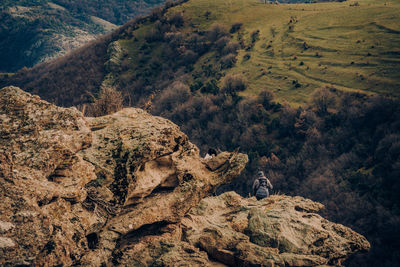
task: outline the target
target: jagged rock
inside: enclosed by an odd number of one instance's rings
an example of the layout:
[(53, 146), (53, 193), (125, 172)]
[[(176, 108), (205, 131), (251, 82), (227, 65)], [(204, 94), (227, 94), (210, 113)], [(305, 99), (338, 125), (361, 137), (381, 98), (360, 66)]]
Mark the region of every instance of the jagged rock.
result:
[[(111, 264), (118, 254), (120, 242), (141, 232), (144, 228), (179, 222), (187, 212), (204, 197), (213, 192), (218, 185), (229, 182), (242, 171), (247, 162), (247, 156), (239, 153), (230, 153), (223, 167), (211, 172), (199, 155), (199, 151), (177, 127), (168, 120), (152, 116), (138, 109), (125, 109), (115, 114), (98, 118), (85, 118), (76, 108), (60, 108), (41, 100), (15, 87), (7, 87), (0, 90), (0, 188), (2, 193), (0, 197), (0, 219), (2, 223), (0, 265), (22, 265), (53, 266), (61, 264), (68, 266), (76, 264), (96, 266)], [(178, 250), (185, 251), (187, 243)]]
[(248, 160), (245, 154), (224, 152), (209, 161), (199, 157), (199, 151), (175, 125), (166, 119), (152, 116), (141, 110), (132, 108), (124, 109), (114, 114), (97, 118), (86, 118), (74, 108), (59, 108), (14, 87), (7, 87), (0, 90), (0, 240), (0, 265), (12, 266), (23, 265), (44, 266), (71, 265), (94, 266), (220, 266), (232, 265), (243, 266), (300, 266), (339, 265), (349, 254), (370, 248), (364, 237), (343, 226), (329, 222), (316, 214), (323, 205), (298, 197), (274, 196), (264, 200), (245, 199), (232, 192), (216, 197), (209, 197), (220, 184), (228, 183), (242, 171)]
[(345, 226), (330, 222), (315, 213), (322, 209), (324, 205), (299, 197), (291, 197), (280, 195), (274, 195), (259, 202), (255, 198), (245, 199), (233, 192), (229, 192), (217, 197), (210, 197), (202, 200), (198, 206), (192, 209), (182, 221), (183, 235), (188, 242), (205, 250), (213, 258), (228, 265), (251, 266), (299, 266), (338, 265), (351, 254), (355, 252), (368, 250), (370, 245), (365, 238)]

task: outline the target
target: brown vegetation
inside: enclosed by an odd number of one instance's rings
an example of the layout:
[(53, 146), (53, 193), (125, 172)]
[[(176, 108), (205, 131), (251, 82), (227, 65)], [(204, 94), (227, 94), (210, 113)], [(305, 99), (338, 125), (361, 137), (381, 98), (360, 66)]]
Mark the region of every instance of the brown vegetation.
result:
[(93, 103), (87, 104), (85, 110), (84, 114), (87, 116), (97, 117), (106, 115), (114, 113), (122, 109), (124, 100), (122, 93), (118, 91), (112, 87), (102, 87), (97, 98), (92, 95)]
[(247, 81), (245, 77), (243, 75), (237, 74), (233, 74), (235, 75), (227, 75), (224, 79), (223, 83), (222, 92), (225, 94), (232, 95), (237, 95), (238, 92), (243, 91), (246, 89), (246, 85)]

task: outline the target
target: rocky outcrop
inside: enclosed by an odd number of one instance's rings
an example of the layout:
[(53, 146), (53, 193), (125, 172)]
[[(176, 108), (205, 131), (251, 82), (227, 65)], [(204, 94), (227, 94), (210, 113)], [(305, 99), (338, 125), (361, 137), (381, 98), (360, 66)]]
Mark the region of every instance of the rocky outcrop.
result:
[(315, 214), (323, 205), (299, 197), (273, 196), (265, 200), (245, 199), (232, 192), (216, 197), (209, 197), (219, 185), (229, 182), (240, 173), (247, 163), (247, 156), (236, 152), (224, 152), (207, 162), (199, 156), (199, 151), (175, 125), (166, 119), (152, 116), (142, 110), (129, 108), (104, 117), (86, 118), (74, 108), (59, 108), (14, 87), (7, 87), (0, 90), (0, 228), (0, 265), (13, 266), (19, 265), (52, 266), (60, 265), (109, 266), (120, 264), (124, 266), (224, 266), (229, 265), (252, 266), (293, 266), (338, 265), (351, 253), (370, 248), (364, 237), (341, 225), (331, 223)]
[(199, 151), (175, 125), (166, 119), (152, 116), (139, 109), (125, 109), (112, 115), (98, 118), (86, 118), (74, 108), (60, 108), (41, 100), (15, 87), (7, 87), (0, 90), (0, 185), (1, 189), (0, 212), (1, 237), (0, 242), (0, 264), (53, 266), (61, 264), (68, 265), (77, 264), (99, 266), (109, 262), (124, 237), (134, 235), (135, 231), (143, 227), (176, 224), (193, 207), (219, 185), (230, 181), (241, 172), (247, 162), (247, 156), (239, 153), (223, 153), (219, 158), (225, 159), (216, 170), (211, 171), (199, 155)]
[(365, 238), (345, 226), (330, 222), (316, 214), (324, 205), (299, 197), (291, 197), (280, 195), (274, 195), (258, 202), (254, 197), (246, 199), (233, 192), (228, 192), (216, 197), (208, 197), (204, 199), (186, 215), (179, 224), (160, 227), (158, 232), (154, 233), (150, 228), (140, 232), (143, 236), (128, 236), (126, 240), (120, 244), (119, 256), (114, 262), (127, 266), (339, 266), (349, 255), (358, 251), (367, 251), (371, 246)]
[(307, 266), (330, 265), (337, 266), (352, 253), (356, 251), (368, 250), (370, 246), (367, 240), (362, 236), (343, 225), (332, 223), (315, 213), (323, 208), (323, 205), (300, 197), (291, 197), (280, 195), (274, 195), (258, 202), (255, 198), (245, 199), (233, 192), (229, 192), (217, 197), (206, 198), (182, 220), (183, 234), (189, 243), (198, 246), (209, 254), (213, 258), (228, 265), (253, 266), (265, 265), (270, 266)]

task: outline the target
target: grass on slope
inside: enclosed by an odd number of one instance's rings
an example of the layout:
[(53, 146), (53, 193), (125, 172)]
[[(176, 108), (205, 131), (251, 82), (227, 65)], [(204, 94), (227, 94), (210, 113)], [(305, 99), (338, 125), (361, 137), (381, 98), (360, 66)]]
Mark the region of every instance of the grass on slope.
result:
[[(224, 72), (233, 73), (241, 73), (246, 76), (249, 82), (248, 88), (242, 95), (256, 95), (263, 87), (274, 91), (278, 100), (296, 106), (308, 101), (310, 94), (318, 87), (329, 85), (342, 90), (386, 94), (400, 97), (400, 1), (386, 2), (371, 0), (309, 4), (264, 4), (256, 0), (231, 0), (227, 1), (193, 0), (168, 11), (172, 13), (179, 11), (183, 12), (185, 19), (185, 31), (206, 30), (214, 23), (224, 24), (229, 29), (233, 23), (243, 23), (239, 33), (234, 34), (233, 39), (243, 38), (245, 45), (251, 44), (251, 33), (259, 29), (259, 36), (253, 47), (239, 50), (235, 67)], [(129, 52), (131, 58), (137, 58), (137, 48), (129, 48), (132, 42), (122, 41), (123, 45)], [(204, 55), (195, 65), (194, 69), (200, 69), (208, 55)], [(141, 39), (142, 28), (136, 36)], [(138, 62), (132, 62), (135, 66)]]

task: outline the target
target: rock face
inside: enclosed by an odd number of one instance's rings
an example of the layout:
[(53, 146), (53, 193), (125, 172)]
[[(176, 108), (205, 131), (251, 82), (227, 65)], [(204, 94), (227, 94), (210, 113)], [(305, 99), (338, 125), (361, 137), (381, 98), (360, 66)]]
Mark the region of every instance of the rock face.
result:
[(77, 264), (99, 266), (103, 263), (108, 264), (120, 241), (126, 236), (144, 226), (177, 224), (187, 212), (219, 185), (230, 181), (241, 172), (247, 162), (247, 156), (239, 153), (222, 153), (226, 160), (214, 171), (209, 170), (199, 155), (199, 151), (177, 127), (168, 120), (152, 116), (139, 109), (125, 109), (113, 115), (97, 118), (86, 118), (74, 108), (59, 108), (25, 92), (15, 87), (7, 87), (0, 90), (0, 184), (1, 188), (0, 211), (1, 238), (0, 243), (0, 264), (17, 265), (21, 264), (47, 266)]
[(15, 87), (7, 87), (0, 90), (0, 228), (0, 265), (11, 266), (21, 265), (46, 266), (64, 265), (109, 266), (120, 264), (124, 266), (147, 266), (151, 265), (170, 266), (223, 266), (227, 265), (256, 266), (284, 266), (337, 265), (352, 252), (368, 249), (369, 244), (363, 237), (343, 226), (331, 223), (314, 213), (323, 206), (305, 199), (276, 196), (258, 202), (254, 199), (244, 199), (232, 192), (216, 197), (209, 197), (220, 184), (228, 183), (242, 171), (248, 160), (245, 154), (224, 152), (207, 162), (199, 156), (199, 151), (175, 125), (166, 119), (152, 116), (139, 109), (125, 109), (111, 115), (97, 118), (86, 118), (74, 108), (59, 108)]
[(323, 205), (300, 197), (291, 197), (280, 195), (275, 195), (257, 202), (256, 198), (244, 199), (232, 191), (216, 197), (206, 198), (185, 217), (182, 222), (183, 234), (188, 243), (195, 245), (206, 251), (213, 258), (228, 265), (251, 266), (297, 266), (340, 265), (343, 260), (356, 251), (369, 249), (370, 245), (366, 239), (345, 226), (328, 221), (315, 213), (323, 208)]

